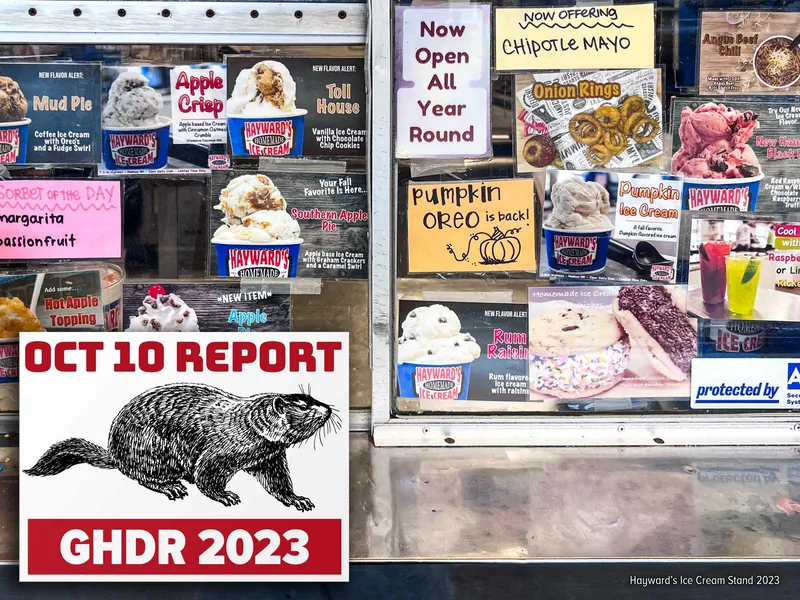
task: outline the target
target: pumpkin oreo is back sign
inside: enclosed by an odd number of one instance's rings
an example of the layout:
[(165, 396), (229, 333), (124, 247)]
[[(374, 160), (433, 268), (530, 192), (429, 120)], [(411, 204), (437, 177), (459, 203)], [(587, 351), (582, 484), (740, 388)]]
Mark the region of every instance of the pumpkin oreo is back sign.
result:
[(409, 273), (513, 271), (536, 271), (535, 216), (536, 196), (532, 180), (496, 180), (457, 182), (410, 183), (408, 193), (408, 227)]

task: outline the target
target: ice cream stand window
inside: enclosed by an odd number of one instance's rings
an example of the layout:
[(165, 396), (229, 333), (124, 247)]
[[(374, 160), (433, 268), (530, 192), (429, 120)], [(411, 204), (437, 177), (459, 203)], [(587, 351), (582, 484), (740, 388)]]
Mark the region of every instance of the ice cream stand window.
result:
[[(372, 121), (373, 223), (387, 233), (373, 243), (373, 432), (377, 445), (644, 445), (797, 443), (800, 426), (791, 406), (749, 403), (724, 395), (725, 381), (692, 390), (710, 370), (692, 366), (698, 359), (725, 358), (727, 373), (758, 360), (785, 361), (795, 357), (799, 302), (774, 252), (789, 249), (798, 215), (780, 201), (787, 171), (771, 171), (776, 153), (766, 149), (785, 123), (774, 117), (792, 109), (767, 94), (760, 106), (717, 90), (716, 96), (682, 73), (674, 56), (697, 52), (697, 27), (763, 27), (763, 17), (741, 17), (713, 11), (686, 24), (674, 11), (649, 4), (605, 3), (601, 6), (551, 2), (518, 8), (503, 4), (404, 3), (373, 7), (370, 36), (375, 103), (394, 104), (389, 116)], [(628, 40), (631, 45), (656, 40), (631, 54), (605, 55), (604, 43), (584, 31), (610, 21), (643, 33)], [(562, 33), (552, 23), (571, 33), (560, 44), (541, 39), (540, 28), (556, 39)], [(701, 55), (700, 75), (721, 61)], [(763, 94), (778, 93), (773, 84), (762, 82)]]
[[(353, 341), (351, 402), (357, 427), (365, 427), (370, 397), (368, 321), (367, 247), (369, 207), (365, 169), (367, 100), (364, 65), (366, 6), (357, 4), (282, 5), (255, 3), (169, 3), (157, 6), (143, 2), (83, 3), (79, 9), (65, 2), (43, 2), (31, 7), (8, 7), (1, 20), (4, 33), (0, 71), (3, 99), (0, 138), (11, 141), (16, 158), (2, 157), (4, 179), (120, 182), (121, 214), (107, 235), (119, 237), (122, 250), (108, 261), (66, 260), (67, 256), (2, 261), (0, 283), (4, 291), (28, 299), (23, 310), (45, 327), (42, 282), (102, 287), (104, 306), (94, 328), (156, 333), (171, 331), (349, 331)], [(297, 254), (301, 244), (308, 253), (348, 254), (348, 259), (313, 265)], [(238, 271), (233, 257), (243, 251), (267, 258)], [(3, 402), (2, 410), (16, 411), (16, 383), (2, 382), (13, 389), (14, 402)], [(313, 207), (327, 215), (325, 232)], [(15, 276), (31, 274), (31, 278), (14, 284)], [(235, 110), (225, 112), (226, 101), (233, 100)], [(65, 113), (86, 115), (71, 122)], [(315, 200), (303, 201), (305, 189)]]

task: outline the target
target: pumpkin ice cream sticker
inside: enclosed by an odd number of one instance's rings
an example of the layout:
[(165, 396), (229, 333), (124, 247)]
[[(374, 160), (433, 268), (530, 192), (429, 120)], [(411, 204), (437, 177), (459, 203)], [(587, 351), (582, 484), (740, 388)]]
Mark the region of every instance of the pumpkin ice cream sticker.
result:
[(449, 272), (536, 271), (535, 222), (535, 209), (536, 197), (533, 180), (491, 180), (468, 182), (409, 183), (408, 196), (408, 227), (409, 273)]

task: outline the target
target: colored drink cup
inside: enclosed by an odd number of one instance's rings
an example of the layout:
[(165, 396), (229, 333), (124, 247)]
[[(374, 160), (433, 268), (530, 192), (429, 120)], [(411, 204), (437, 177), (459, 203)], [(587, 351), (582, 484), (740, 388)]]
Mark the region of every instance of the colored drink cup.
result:
[(699, 251), (700, 257), (700, 267), (701, 287), (703, 302), (710, 304), (719, 304), (724, 302), (726, 291), (726, 257), (730, 255), (731, 247), (727, 242), (708, 242), (700, 245)]
[(747, 256), (726, 256), (728, 308), (730, 312), (744, 316), (752, 314), (758, 289), (759, 278), (763, 261), (761, 257)]

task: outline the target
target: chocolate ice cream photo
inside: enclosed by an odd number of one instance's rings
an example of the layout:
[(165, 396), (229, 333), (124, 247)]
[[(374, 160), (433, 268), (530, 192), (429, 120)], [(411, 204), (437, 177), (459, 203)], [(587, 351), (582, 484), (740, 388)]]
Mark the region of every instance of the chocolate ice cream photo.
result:
[(681, 207), (681, 179), (670, 175), (616, 173), (610, 172), (549, 170), (546, 174), (542, 251), (548, 260), (541, 262), (540, 275), (556, 279), (584, 279), (618, 281), (675, 281), (679, 222)]
[(308, 110), (296, 107), (296, 83), (284, 63), (272, 60), (264, 60), (249, 68), (241, 70), (236, 77), (234, 88), (227, 104), (228, 126), (232, 152), (235, 155), (266, 156), (295, 156), (303, 154), (304, 118)]
[[(529, 288), (529, 354), (531, 399), (566, 404), (588, 399), (621, 399), (632, 404), (643, 398), (688, 397), (691, 361), (697, 354), (697, 323), (687, 316), (685, 294), (680, 286), (648, 285), (624, 286)], [(595, 407), (602, 408), (602, 402)]]
[(0, 164), (96, 164), (100, 156), (100, 68), (98, 64), (76, 63), (31, 63), (0, 63)]
[(103, 157), (105, 168), (111, 171), (124, 170), (157, 170), (166, 167), (169, 158), (170, 130), (171, 119), (162, 114), (165, 104), (162, 94), (150, 85), (150, 81), (139, 69), (123, 71), (117, 74), (108, 91), (102, 117), (103, 143)]

